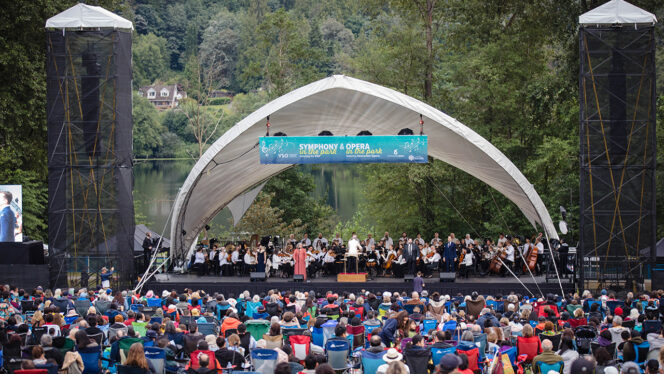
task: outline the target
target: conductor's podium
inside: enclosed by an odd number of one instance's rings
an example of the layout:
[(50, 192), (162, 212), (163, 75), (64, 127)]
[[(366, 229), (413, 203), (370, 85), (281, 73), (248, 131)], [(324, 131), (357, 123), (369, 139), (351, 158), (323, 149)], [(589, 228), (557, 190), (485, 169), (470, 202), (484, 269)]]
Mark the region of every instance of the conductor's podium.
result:
[(366, 282), (367, 274), (368, 273), (339, 273), (337, 276), (337, 281), (340, 282)]

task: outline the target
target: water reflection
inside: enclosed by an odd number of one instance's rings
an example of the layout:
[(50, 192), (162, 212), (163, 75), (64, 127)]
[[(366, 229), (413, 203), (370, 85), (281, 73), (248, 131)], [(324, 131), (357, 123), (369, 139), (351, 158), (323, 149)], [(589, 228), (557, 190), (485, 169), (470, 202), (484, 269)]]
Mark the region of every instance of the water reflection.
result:
[[(182, 185), (194, 164), (194, 160), (157, 160), (136, 163), (134, 167), (134, 191), (136, 223), (144, 223), (157, 232), (161, 232), (165, 224), (178, 190)], [(312, 193), (315, 198), (322, 198), (335, 209), (342, 221), (348, 220), (352, 217), (361, 201), (364, 182), (360, 175), (359, 165), (321, 164), (323, 165), (304, 165), (298, 166), (302, 171), (313, 176), (315, 188)], [(216, 225), (225, 227), (229, 226), (230, 212), (225, 208), (213, 221)], [(167, 237), (170, 227), (166, 227)]]

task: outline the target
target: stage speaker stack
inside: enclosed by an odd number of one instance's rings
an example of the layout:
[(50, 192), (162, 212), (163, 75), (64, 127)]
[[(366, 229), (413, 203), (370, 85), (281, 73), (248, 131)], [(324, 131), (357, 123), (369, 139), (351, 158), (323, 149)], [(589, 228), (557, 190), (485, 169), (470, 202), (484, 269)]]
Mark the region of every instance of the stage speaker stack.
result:
[[(48, 134), (48, 182), (49, 258), (53, 272), (50, 285), (80, 287), (80, 279), (88, 273), (98, 273), (102, 266), (114, 266), (124, 288), (135, 278), (133, 257), (134, 239), (132, 121), (132, 66), (132, 23), (100, 7), (78, 4), (46, 21), (47, 130)], [(90, 261), (81, 261), (81, 257), (89, 257)]]
[(304, 282), (304, 276), (300, 274), (295, 274), (293, 278), (294, 282)]
[(655, 177), (657, 140), (656, 133), (656, 100), (655, 49), (656, 45), (655, 28), (656, 16), (627, 2), (618, 7), (609, 2), (579, 16), (579, 43), (580, 68), (579, 81), (580, 123), (579, 130), (580, 140), (579, 247), (577, 248), (580, 284), (579, 288), (604, 288), (609, 283), (617, 283), (632, 290), (631, 279), (643, 284), (643, 263), (655, 264), (656, 232)]
[(440, 282), (455, 282), (456, 274), (455, 272), (440, 272), (439, 276), (440, 278)]
[(405, 283), (412, 282), (413, 282), (414, 276), (415, 275), (410, 275), (406, 274), (405, 276), (404, 274), (404, 281)]
[(265, 272), (251, 272), (250, 275), (250, 281), (253, 282), (262, 282), (266, 281), (266, 277)]

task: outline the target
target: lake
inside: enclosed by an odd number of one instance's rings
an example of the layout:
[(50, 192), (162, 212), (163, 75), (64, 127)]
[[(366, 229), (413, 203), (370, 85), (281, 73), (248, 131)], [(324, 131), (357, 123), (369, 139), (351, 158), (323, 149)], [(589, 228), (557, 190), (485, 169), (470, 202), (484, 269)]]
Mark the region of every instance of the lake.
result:
[[(158, 233), (162, 232), (178, 190), (182, 185), (194, 164), (194, 160), (153, 160), (151, 161), (137, 161), (134, 167), (134, 185), (135, 215), (137, 224), (143, 223)], [(357, 165), (321, 164), (323, 165), (302, 165), (296, 166), (305, 173), (313, 176), (315, 188), (312, 194), (315, 198), (322, 198), (335, 209), (342, 221), (348, 220), (352, 217), (361, 201), (364, 181), (361, 176)], [(229, 227), (230, 212), (225, 208), (214, 220), (214, 224)], [(166, 228), (165, 235), (169, 237), (170, 225)]]

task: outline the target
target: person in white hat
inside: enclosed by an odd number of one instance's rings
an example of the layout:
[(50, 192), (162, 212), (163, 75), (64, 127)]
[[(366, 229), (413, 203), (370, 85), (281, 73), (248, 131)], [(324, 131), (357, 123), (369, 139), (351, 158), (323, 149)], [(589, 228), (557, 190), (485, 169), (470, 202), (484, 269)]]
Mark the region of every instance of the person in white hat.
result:
[[(387, 370), (391, 362), (401, 362), (404, 356), (394, 348), (390, 348), (383, 357), (383, 359), (386, 363), (378, 367), (375, 374), (384, 374)], [(401, 363), (405, 368), (405, 373), (410, 373), (409, 368)]]

